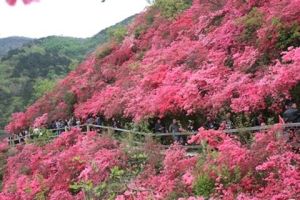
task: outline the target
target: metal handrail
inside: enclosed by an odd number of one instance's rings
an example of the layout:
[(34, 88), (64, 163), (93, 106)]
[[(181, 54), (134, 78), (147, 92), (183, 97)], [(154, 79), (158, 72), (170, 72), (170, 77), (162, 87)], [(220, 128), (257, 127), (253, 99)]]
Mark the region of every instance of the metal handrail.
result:
[[(265, 125), (263, 126), (258, 126), (252, 127), (240, 128), (234, 129), (224, 130), (225, 133), (230, 133), (247, 132), (252, 132), (265, 130), (270, 129), (275, 126), (273, 125)], [(282, 124), (282, 128), (291, 128), (300, 127), (300, 123), (285, 123), (287, 124)]]
[[(150, 133), (143, 132), (139, 132), (137, 131), (124, 129), (111, 127), (107, 126), (103, 126), (90, 124), (87, 124), (87, 126), (92, 127), (98, 128), (109, 129), (124, 132), (130, 133), (134, 133), (139, 135), (150, 136), (158, 137), (169, 136), (185, 136), (194, 135), (198, 132), (191, 132), (187, 131), (175, 133), (156, 133), (148, 132)], [(262, 126), (258, 126), (242, 128), (219, 130), (229, 134), (233, 133), (246, 132), (253, 132), (265, 130), (270, 129), (274, 127), (274, 125), (266, 125)], [(285, 123), (287, 124), (282, 124), (282, 127), (285, 128), (291, 128), (300, 127), (300, 123)]]
[[(131, 130), (113, 127), (107, 126), (98, 125), (90, 124), (82, 124), (84, 125), (74, 126), (73, 127), (77, 127), (81, 128), (86, 127), (87, 132), (91, 130), (91, 128), (98, 128), (102, 129), (118, 131), (126, 133), (130, 133), (143, 136), (159, 137), (170, 136), (191, 136), (196, 134), (196, 132), (191, 132), (185, 131), (187, 132), (171, 133), (162, 133), (142, 132)], [(273, 125), (267, 125), (263, 126), (259, 126), (242, 128), (223, 130), (220, 131), (230, 134), (242, 132), (252, 132), (266, 130), (271, 128), (275, 126)], [(20, 143), (22, 139), (24, 140), (29, 137), (38, 135), (40, 134), (27, 134), (29, 135), (22, 136), (14, 135), (15, 138), (9, 137), (9, 141), (10, 143), (14, 143), (14, 141), (19, 141)], [(300, 123), (289, 123), (285, 124), (281, 124), (283, 128), (293, 128), (300, 127)], [(65, 126), (67, 127), (56, 129), (47, 129), (54, 132), (57, 131), (65, 131), (69, 128), (73, 128), (69, 127)], [(53, 137), (53, 138), (58, 137), (58, 135)]]

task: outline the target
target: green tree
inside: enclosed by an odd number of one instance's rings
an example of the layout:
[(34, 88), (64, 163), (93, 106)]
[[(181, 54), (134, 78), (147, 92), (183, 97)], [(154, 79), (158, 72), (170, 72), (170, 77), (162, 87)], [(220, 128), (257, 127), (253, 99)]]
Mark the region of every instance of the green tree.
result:
[(154, 4), (154, 6), (158, 7), (160, 10), (163, 16), (169, 19), (171, 19), (175, 17), (180, 13), (190, 7), (192, 3), (192, 0), (156, 0)]
[(33, 94), (34, 99), (36, 99), (42, 96), (46, 93), (52, 90), (54, 87), (56, 83), (56, 80), (46, 79), (38, 79), (34, 85), (33, 88), (34, 91)]

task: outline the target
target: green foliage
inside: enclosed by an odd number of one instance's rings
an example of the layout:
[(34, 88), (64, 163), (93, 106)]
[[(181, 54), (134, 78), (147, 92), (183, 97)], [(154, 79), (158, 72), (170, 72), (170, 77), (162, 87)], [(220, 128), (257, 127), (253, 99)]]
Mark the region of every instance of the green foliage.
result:
[[(234, 123), (237, 128), (241, 128), (250, 127), (252, 126), (252, 121), (250, 120), (254, 118), (249, 116), (250, 115), (246, 115), (242, 113), (241, 114), (237, 114), (237, 115), (234, 119)], [(239, 139), (239, 141), (243, 144), (250, 144), (253, 140), (253, 136), (254, 136), (251, 132), (239, 131), (236, 135)]]
[(111, 54), (113, 50), (113, 48), (108, 44), (104, 45), (102, 45), (96, 52), (96, 54), (97, 58), (102, 59)]
[(200, 155), (195, 171), (195, 181), (193, 185), (193, 190), (196, 195), (205, 197), (209, 197), (212, 192), (213, 194), (215, 187), (215, 180), (214, 180), (210, 177), (208, 172), (204, 170), (204, 166), (208, 157), (212, 157), (212, 158), (217, 156), (217, 153), (211, 150), (209, 145), (205, 142), (201, 142), (201, 148)]
[(146, 27), (142, 25), (139, 26), (135, 29), (134, 34), (135, 39), (137, 39), (146, 31)]
[(218, 176), (221, 177), (221, 180), (220, 180), (224, 187), (227, 187), (231, 185), (232, 184), (238, 183), (241, 179), (241, 173), (239, 169), (240, 168), (235, 168), (232, 172), (227, 166), (223, 166), (219, 172), (218, 171)]
[[(196, 179), (195, 183), (193, 187), (195, 194), (201, 196), (208, 198), (214, 192), (216, 183), (215, 180), (210, 177), (209, 173), (205, 173), (203, 172), (198, 175)], [(241, 174), (239, 169), (237, 168), (232, 171), (227, 167), (225, 166), (222, 167), (218, 166), (210, 166), (212, 171), (220, 178), (220, 182), (223, 186), (225, 188), (230, 186), (230, 185), (238, 183), (241, 179)]]
[(127, 152), (128, 159), (127, 166), (119, 167), (121, 166), (116, 166), (110, 169), (110, 174), (108, 178), (104, 181), (100, 183), (94, 184), (91, 180), (76, 182), (72, 183), (69, 187), (69, 189), (72, 194), (76, 194), (83, 191), (87, 200), (105, 199), (110, 200), (115, 199), (117, 195), (122, 193), (122, 192), (126, 191), (128, 183), (142, 172), (147, 161), (147, 156), (142, 152)]
[(33, 91), (34, 89), (33, 95), (34, 99), (36, 99), (42, 96), (46, 93), (52, 91), (56, 83), (56, 81), (55, 80), (47, 79), (38, 79), (33, 86)]
[(241, 40), (246, 42), (256, 38), (256, 31), (262, 26), (263, 22), (263, 15), (255, 6), (248, 14), (240, 19), (240, 23), (244, 26), (244, 29), (240, 37)]
[(192, 5), (192, 0), (156, 0), (154, 4), (154, 6), (158, 8), (161, 11), (162, 15), (168, 19), (172, 19), (182, 12), (188, 8)]
[[(145, 120), (138, 123), (130, 122), (131, 123), (126, 123), (124, 128), (133, 132), (140, 132), (147, 133), (151, 133), (150, 129), (149, 128), (149, 122), (146, 120)], [(147, 138), (143, 135), (129, 133), (127, 138), (125, 138), (126, 141), (128, 145), (134, 146), (135, 144), (135, 142), (139, 142), (139, 143), (146, 140)]]
[(87, 199), (91, 199), (93, 198), (89, 196), (88, 193), (91, 193), (93, 191), (94, 187), (93, 183), (90, 181), (79, 181), (81, 182), (76, 182), (70, 185), (69, 188), (71, 192), (71, 193), (75, 194), (81, 191), (81, 190), (85, 192), (86, 195), (87, 193)]
[(126, 173), (125, 171), (117, 166), (116, 166), (111, 169), (111, 173), (110, 174), (109, 179), (104, 182), (97, 184), (99, 185), (94, 185), (92, 181), (84, 181), (76, 182), (70, 185), (69, 188), (71, 192), (71, 193), (75, 194), (81, 191), (85, 193), (86, 200), (92, 200), (101, 199), (114, 200), (118, 193), (120, 193), (126, 190), (126, 180), (125, 182)]
[(67, 105), (67, 109), (68, 115), (71, 115), (73, 113), (74, 105), (77, 101), (75, 94), (71, 92), (66, 92), (64, 96), (64, 101)]
[(214, 192), (215, 186), (215, 182), (208, 174), (202, 173), (204, 174), (200, 174), (197, 178), (193, 188), (196, 195), (202, 196), (204, 197), (208, 197)]
[(288, 27), (284, 27), (281, 25), (279, 29), (279, 36), (275, 47), (281, 50), (287, 50), (288, 47), (292, 46), (296, 47), (300, 46), (300, 28), (299, 24), (295, 23)]
[(50, 141), (55, 137), (56, 137), (56, 134), (51, 131), (52, 130), (44, 129), (40, 129), (37, 135), (34, 135), (32, 139), (30, 139), (26, 140), (26, 143), (32, 143), (38, 146), (43, 146), (47, 144), (49, 144)]
[(17, 150), (14, 148), (8, 148), (10, 149), (6, 149), (0, 152), (0, 191), (2, 191), (2, 187), (4, 175), (6, 169), (6, 165), (7, 163), (8, 157), (13, 156), (17, 153)]
[(127, 28), (124, 26), (120, 25), (109, 29), (108, 31), (110, 38), (118, 43), (121, 43), (124, 39), (127, 34)]
[(196, 167), (194, 172), (195, 176), (195, 181), (193, 185), (193, 189), (194, 193), (198, 196), (202, 196), (208, 198), (215, 190), (216, 184), (216, 180), (209, 175), (213, 174), (219, 178), (218, 183), (222, 184), (224, 188), (228, 187), (239, 182), (242, 178), (241, 173), (239, 167), (232, 170), (227, 166), (225, 165), (220, 166), (210, 160), (215, 160), (219, 156), (217, 151), (213, 151), (205, 142), (201, 144), (202, 146), (199, 159)]
[(140, 24), (136, 27), (135, 28), (134, 33), (134, 37), (137, 39), (138, 38), (147, 31), (147, 30), (153, 23), (155, 18), (154, 16), (158, 13), (158, 9), (155, 8), (157, 7), (152, 7), (148, 9), (147, 13), (145, 13), (145, 23)]
[(5, 170), (6, 162), (6, 156), (4, 154), (0, 153), (0, 190), (1, 192), (2, 186), (3, 178)]
[(152, 131), (148, 128), (150, 127), (149, 122), (148, 120), (144, 120), (138, 123), (131, 122), (126, 124), (125, 123), (125, 128), (129, 130), (142, 132), (149, 133)]
[(121, 169), (117, 166), (111, 169), (111, 171), (110, 178), (113, 179), (121, 179), (122, 177), (125, 173), (125, 171)]
[(46, 195), (48, 191), (47, 190), (43, 190), (39, 192), (38, 192), (35, 197), (35, 200), (46, 200), (47, 199), (46, 196), (48, 195)]
[(143, 171), (148, 159), (148, 157), (145, 153), (141, 152), (135, 152), (131, 153), (128, 153), (128, 161), (129, 165), (132, 169), (132, 173), (133, 175), (137, 175), (141, 173)]
[(176, 200), (181, 198), (188, 199), (189, 195), (189, 194), (186, 189), (186, 186), (181, 183), (178, 181), (175, 186), (174, 191), (171, 192), (166, 198), (166, 200)]

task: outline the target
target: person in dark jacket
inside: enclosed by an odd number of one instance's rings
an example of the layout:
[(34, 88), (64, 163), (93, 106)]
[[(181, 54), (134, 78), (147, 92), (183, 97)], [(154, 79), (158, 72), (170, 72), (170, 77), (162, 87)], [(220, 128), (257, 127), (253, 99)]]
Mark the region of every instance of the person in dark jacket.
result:
[(234, 127), (234, 125), (231, 119), (231, 114), (229, 111), (227, 114), (226, 112), (224, 123), (225, 121), (225, 129), (230, 130), (228, 129), (233, 129)]
[(177, 134), (180, 132), (180, 128), (178, 124), (176, 119), (173, 119), (172, 123), (169, 127), (169, 132), (173, 134), (172, 135), (174, 141), (179, 142), (180, 138), (178, 135), (174, 135)]
[(98, 114), (95, 121), (96, 123), (96, 125), (101, 126), (103, 125), (103, 120)]
[(114, 118), (112, 118), (112, 127), (115, 128), (120, 128), (120, 122)]
[(192, 120), (187, 121), (189, 122), (187, 127), (187, 131), (190, 132), (194, 133), (194, 132), (198, 131), (197, 130), (194, 125), (194, 121)]
[(95, 118), (91, 115), (89, 115), (88, 119), (86, 121), (87, 124), (94, 124), (95, 122)]
[(287, 123), (293, 123), (300, 122), (300, 113), (298, 109), (297, 110), (297, 105), (294, 103), (290, 102), (286, 105), (286, 109), (283, 114), (284, 121)]
[(204, 125), (204, 128), (207, 129), (212, 129), (217, 130), (218, 128), (218, 124), (209, 116), (207, 116), (207, 121)]
[(162, 124), (160, 119), (159, 118), (155, 124), (154, 131), (156, 133), (164, 133), (165, 131), (165, 129), (163, 125)]
[(266, 122), (266, 121), (262, 114), (261, 113), (256, 117), (254, 117), (251, 121), (251, 125), (254, 126), (261, 126), (267, 123)]

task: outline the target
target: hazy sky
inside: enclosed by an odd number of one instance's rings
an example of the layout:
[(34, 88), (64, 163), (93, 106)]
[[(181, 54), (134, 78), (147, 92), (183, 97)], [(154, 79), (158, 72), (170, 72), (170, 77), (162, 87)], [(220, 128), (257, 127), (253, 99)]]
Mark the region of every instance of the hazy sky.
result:
[(12, 7), (6, 4), (4, 0), (0, 0), (0, 38), (11, 36), (23, 36), (37, 38), (52, 35), (57, 35), (81, 37), (89, 37), (97, 33), (101, 30), (122, 20), (134, 14), (142, 11), (147, 5), (146, 0), (108, 0), (104, 3), (101, 3), (101, 0), (41, 0), (37, 3), (35, 2), (26, 6), (19, 0), (16, 6)]

